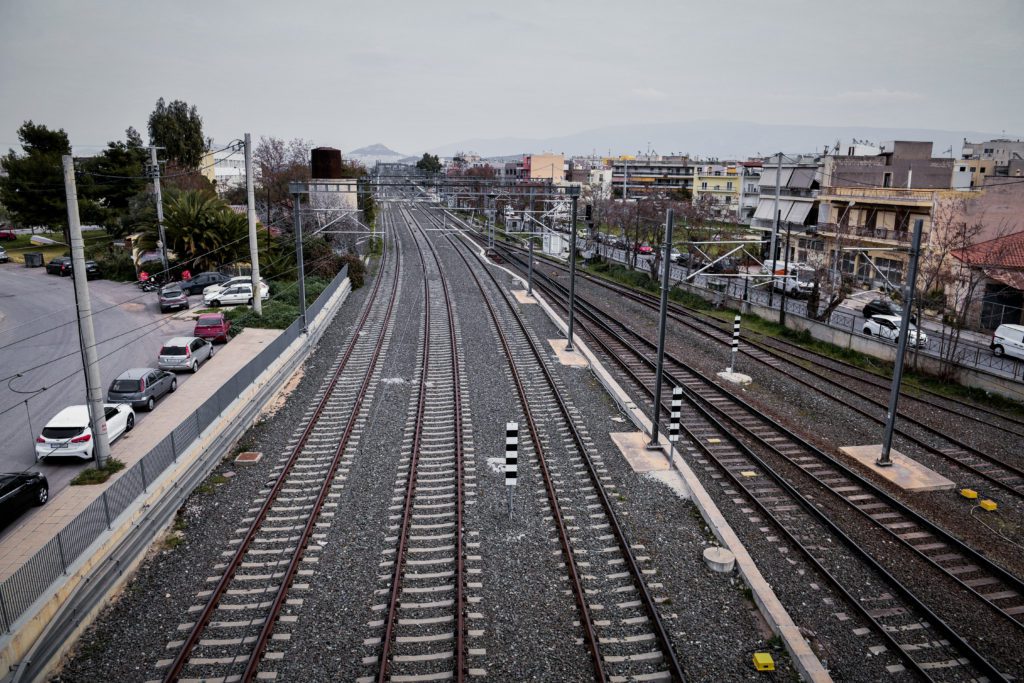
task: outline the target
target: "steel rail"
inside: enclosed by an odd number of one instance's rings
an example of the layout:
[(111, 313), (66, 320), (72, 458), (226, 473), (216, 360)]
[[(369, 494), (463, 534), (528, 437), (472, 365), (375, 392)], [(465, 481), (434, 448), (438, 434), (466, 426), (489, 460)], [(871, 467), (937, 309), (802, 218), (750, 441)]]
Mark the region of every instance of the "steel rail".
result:
[[(417, 481), (417, 468), (420, 452), (423, 421), (426, 408), (427, 372), (430, 365), (430, 305), (429, 282), (426, 276), (427, 260), (410, 224), (412, 220), (411, 216), (403, 218), (417, 249), (424, 272), (424, 331), (422, 373), (417, 401), (417, 410), (399, 541), (385, 621), (385, 632), (379, 657), (378, 682), (385, 683), (390, 671), (390, 650), (396, 624), (401, 585), (402, 571), (405, 560)], [(455, 618), (456, 625), (455, 680), (461, 683), (465, 677), (464, 610), (464, 551), (463, 536), (462, 417), (457, 342), (452, 303), (439, 259), (434, 254), (440, 276), (448, 318), (448, 331), (451, 344), (453, 385), (456, 432), (456, 525)]]
[[(170, 665), (163, 679), (166, 683), (177, 681), (186, 665), (191, 652), (198, 643), (221, 599), (226, 593), (244, 557), (262, 526), (314, 428), (318, 422), (354, 350), (359, 337), (358, 332), (364, 327), (376, 302), (382, 280), (383, 270), (388, 251), (385, 242), (385, 251), (382, 257), (379, 275), (341, 360), (313, 414), (261, 507), (242, 540), (183, 644)], [(399, 265), (396, 259), (395, 268), (395, 278), (381, 335), (378, 341), (378, 353), (391, 315), (395, 292), (399, 278)], [(265, 638), (254, 647), (247, 666), (247, 671), (255, 658), (257, 666), (266, 642)], [(273, 626), (276, 613), (267, 618), (264, 628)], [(281, 589), (286, 592), (288, 584), (282, 580)], [(367, 381), (372, 374), (372, 365), (366, 375)], [(298, 547), (300, 555), (303, 546), (300, 542)], [(353, 411), (353, 417), (358, 411), (358, 405)], [(337, 452), (344, 450), (342, 445)]]
[[(765, 471), (777, 485), (791, 495), (803, 508), (831, 530), (855, 553), (892, 584), (894, 588), (939, 627), (975, 664), (998, 680), (1007, 680), (999, 671), (969, 644), (914, 594), (840, 528), (781, 475), (772, 468), (733, 433), (713, 416), (712, 412), (720, 413), (770, 450), (777, 453), (778, 449), (741, 425), (719, 408), (688, 387), (685, 383), (666, 370), (665, 377), (670, 383), (681, 387), (692, 407), (704, 416), (706, 420), (716, 427), (722, 436), (729, 440), (733, 445)], [(601, 329), (603, 333), (609, 336), (635, 356), (650, 370), (654, 369), (654, 363), (596, 316), (591, 304), (581, 301), (578, 296), (577, 310)], [(614, 360), (647, 392), (650, 393), (643, 381), (628, 369), (624, 360), (615, 353), (584, 323), (584, 329), (605, 351)], [(542, 289), (559, 298), (564, 297), (564, 286), (542, 275), (543, 280), (558, 288), (557, 292), (542, 282), (540, 285)], [(803, 443), (783, 427), (761, 413), (753, 411), (754, 415), (778, 429), (798, 443)], [(909, 518), (921, 522), (922, 527), (929, 528), (931, 524), (914, 513), (904, 508), (904, 513)], [(935, 566), (945, 574), (962, 584), (956, 577), (950, 574), (917, 550), (921, 557)], [(953, 544), (959, 542), (940, 531), (936, 531), (935, 536), (948, 538)], [(663, 403), (658, 412), (668, 414), (668, 407)], [(806, 555), (811, 555), (800, 542), (796, 542), (798, 547), (804, 550)], [(878, 498), (886, 501), (885, 494), (878, 492)], [(698, 378), (710, 382), (697, 373), (691, 371)], [(913, 546), (901, 539), (899, 540), (913, 550)], [(648, 344), (641, 336), (633, 333), (635, 337)], [(681, 367), (687, 367), (677, 360), (671, 359)], [(807, 445), (808, 450), (817, 451), (813, 446)], [(869, 485), (864, 485), (865, 490), (872, 490)], [(902, 508), (902, 504), (894, 501), (897, 507)], [(829, 487), (818, 479), (820, 485)], [(694, 437), (695, 441), (699, 443), (701, 439)], [(747, 488), (739, 482), (744, 491)], [(739, 399), (732, 397), (736, 401), (742, 403)], [(997, 606), (991, 605), (997, 610)]]
[[(505, 297), (505, 302), (529, 345), (558, 405), (597, 492), (613, 533), (632, 575), (660, 646), (668, 662), (671, 676), (678, 681), (687, 681), (686, 674), (676, 654), (655, 602), (649, 591), (638, 563), (604, 489), (577, 428), (533, 338), (529, 333), (521, 316)], [(577, 603), (595, 664), (595, 670), (599, 680), (607, 680), (591, 615), (584, 596), (583, 588), (568, 541), (568, 535), (546, 463), (546, 458), (538, 430), (528, 403), (523, 382), (515, 365), (511, 350), (496, 313), (483, 286), (462, 250), (456, 249), (481, 292), (497, 330), (524, 410), (552, 509), (577, 598)], [(494, 285), (503, 291), (490, 269), (484, 268)], [(450, 235), (444, 235), (451, 244), (457, 244)]]

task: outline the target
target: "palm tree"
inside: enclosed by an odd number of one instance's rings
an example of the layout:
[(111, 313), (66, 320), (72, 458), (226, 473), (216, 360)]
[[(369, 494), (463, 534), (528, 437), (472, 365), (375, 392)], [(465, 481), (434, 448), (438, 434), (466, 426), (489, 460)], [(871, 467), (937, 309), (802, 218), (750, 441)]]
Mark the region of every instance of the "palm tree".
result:
[[(221, 264), (232, 262), (247, 254), (246, 238), (248, 229), (246, 217), (234, 212), (218, 198), (207, 193), (196, 191), (170, 193), (165, 207), (164, 228), (169, 252), (173, 252), (179, 262), (188, 264), (189, 269), (196, 271), (215, 269)], [(137, 243), (142, 250), (157, 249), (158, 231), (155, 223), (144, 225)]]

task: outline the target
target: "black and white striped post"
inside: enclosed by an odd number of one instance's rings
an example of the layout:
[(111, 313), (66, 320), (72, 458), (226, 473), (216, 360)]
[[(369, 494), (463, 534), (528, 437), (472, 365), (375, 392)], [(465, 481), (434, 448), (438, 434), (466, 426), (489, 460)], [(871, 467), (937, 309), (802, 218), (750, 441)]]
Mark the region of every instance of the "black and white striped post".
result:
[(505, 466), (505, 482), (508, 493), (508, 509), (510, 521), (512, 519), (513, 513), (513, 496), (514, 488), (517, 484), (518, 462), (518, 422), (507, 422), (506, 427)]
[(669, 457), (670, 465), (674, 464), (673, 463), (675, 443), (679, 440), (680, 429), (682, 398), (682, 387), (678, 386), (673, 387), (671, 406), (669, 436), (670, 448)]
[(739, 339), (741, 324), (741, 316), (738, 312), (735, 316), (734, 321), (733, 335), (731, 349), (731, 361), (729, 366), (726, 371), (731, 373), (735, 372), (737, 352), (738, 352)]

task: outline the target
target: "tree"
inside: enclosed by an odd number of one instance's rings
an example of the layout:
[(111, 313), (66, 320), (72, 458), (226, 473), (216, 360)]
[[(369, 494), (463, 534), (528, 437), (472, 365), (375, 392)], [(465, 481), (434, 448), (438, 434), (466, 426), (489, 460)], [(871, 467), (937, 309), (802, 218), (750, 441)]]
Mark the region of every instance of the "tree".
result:
[(10, 150), (0, 161), (7, 175), (0, 178), (0, 202), (6, 207), (15, 223), (25, 227), (67, 225), (67, 209), (61, 157), (71, 153), (71, 146), (67, 135), (63, 129), (52, 130), (43, 125), (38, 125), (29, 120), (20, 127), (17, 134), (23, 150), (22, 155)]
[(435, 174), (441, 172), (442, 166), (438, 156), (424, 153), (421, 159), (416, 164), (416, 168), (420, 169), (429, 174)]
[(164, 147), (166, 159), (186, 169), (198, 169), (201, 163), (207, 147), (207, 141), (203, 138), (202, 121), (194, 104), (190, 106), (185, 102), (179, 99), (166, 104), (163, 98), (159, 98), (148, 120), (148, 129), (151, 145)]
[[(164, 224), (168, 250), (193, 271), (216, 269), (220, 264), (232, 262), (248, 255), (248, 225), (246, 217), (231, 210), (224, 202), (213, 195), (198, 191), (177, 192), (172, 190), (165, 199)], [(137, 245), (144, 250), (157, 249), (158, 231), (154, 222), (145, 226)]]
[(148, 158), (148, 153), (138, 132), (130, 126), (126, 131), (126, 140), (109, 142), (107, 148), (97, 156), (83, 161), (81, 165), (88, 182), (82, 184), (82, 194), (86, 195), (96, 203), (96, 221), (114, 235), (123, 235), (130, 231), (131, 225), (128, 221), (132, 199), (141, 193), (145, 193), (148, 183), (144, 176), (144, 166)]
[(311, 178), (310, 161), (311, 143), (300, 138), (296, 138), (286, 143), (283, 139), (271, 137), (261, 137), (254, 150), (254, 163), (257, 173), (257, 198), (267, 206), (267, 224), (275, 224), (289, 217), (292, 207), (292, 198), (288, 186), (290, 182), (305, 182)]

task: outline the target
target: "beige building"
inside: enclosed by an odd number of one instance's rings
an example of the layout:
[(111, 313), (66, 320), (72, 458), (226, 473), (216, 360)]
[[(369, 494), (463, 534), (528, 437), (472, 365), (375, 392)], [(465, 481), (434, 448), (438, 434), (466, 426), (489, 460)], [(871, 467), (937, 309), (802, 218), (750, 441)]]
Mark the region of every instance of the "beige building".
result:
[(546, 153), (529, 155), (524, 160), (523, 173), (526, 180), (550, 180), (555, 183), (562, 183), (565, 179), (565, 155)]
[(694, 204), (704, 204), (715, 218), (734, 220), (739, 204), (741, 181), (737, 163), (733, 162), (713, 162), (694, 165), (692, 197)]

